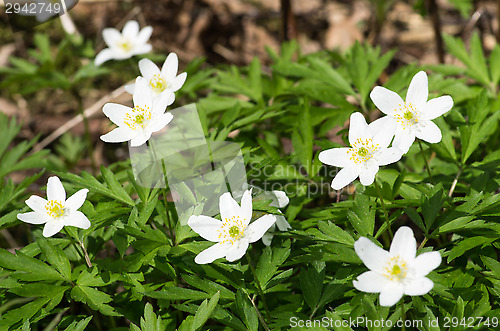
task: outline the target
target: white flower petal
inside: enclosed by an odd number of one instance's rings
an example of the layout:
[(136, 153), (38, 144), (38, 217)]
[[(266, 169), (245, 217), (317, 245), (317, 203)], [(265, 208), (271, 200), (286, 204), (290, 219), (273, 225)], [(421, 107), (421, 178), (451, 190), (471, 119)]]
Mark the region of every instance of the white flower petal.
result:
[(132, 111), (132, 109), (131, 108), (120, 104), (114, 103), (106, 103), (103, 107), (103, 113), (115, 124), (119, 126), (123, 126), (125, 125), (124, 121), (126, 114)]
[(147, 59), (143, 59), (139, 61), (138, 66), (139, 64), (139, 69), (143, 77), (149, 80), (155, 76), (156, 75), (160, 75), (160, 71), (159, 69), (151, 60)]
[(233, 262), (240, 259), (246, 252), (248, 248), (249, 244), (248, 240), (244, 237), (235, 242), (227, 251), (226, 256), (227, 261), (232, 262)]
[(358, 276), (356, 280), (353, 280), (353, 284), (356, 289), (363, 292), (370, 293), (378, 293), (382, 292), (386, 288), (392, 286), (392, 282), (386, 277), (379, 273), (372, 271), (368, 271)]
[(247, 238), (250, 243), (257, 241), (262, 238), (262, 237), (268, 230), (276, 221), (276, 216), (274, 215), (268, 214), (263, 216), (249, 224), (244, 233), (244, 238)]
[(128, 91), (128, 93), (133, 95), (135, 88), (135, 83), (131, 83), (133, 84), (126, 84), (124, 88), (127, 93)]
[(68, 198), (65, 203), (65, 208), (67, 208), (71, 210), (76, 210), (80, 208), (86, 200), (87, 194), (90, 191), (87, 189), (81, 189)]
[(141, 45), (136, 45), (134, 48), (131, 52), (130, 56), (135, 55), (146, 54), (151, 52), (152, 50), (152, 45), (148, 44), (139, 44)]
[(172, 52), (167, 57), (162, 67), (161, 71), (166, 80), (170, 82), (174, 80), (177, 74), (178, 68), (178, 58), (176, 54)]
[(145, 44), (150, 38), (152, 34), (153, 30), (154, 29), (150, 26), (147, 26), (142, 29), (141, 30), (135, 40), (138, 44)]
[(94, 62), (95, 66), (99, 66), (103, 63), (112, 59), (115, 57), (115, 53), (109, 48), (106, 48), (102, 50), (96, 55)]
[(373, 143), (380, 148), (387, 148), (392, 140), (395, 134), (396, 127), (396, 123), (395, 119), (389, 116), (384, 117), (379, 119), (371, 123), (369, 126), (373, 136)]
[(66, 199), (66, 193), (64, 188), (59, 178), (55, 176), (53, 176), (48, 179), (47, 190), (47, 198), (50, 202), (50, 200), (54, 200), (64, 202)]
[(131, 38), (136, 38), (139, 32), (139, 24), (137, 21), (131, 20), (132, 21), (128, 21), (124, 26), (122, 30), (122, 34), (124, 37)]
[(196, 256), (194, 261), (198, 264), (205, 264), (210, 263), (217, 259), (221, 258), (225, 256), (229, 248), (229, 246), (225, 244), (218, 243), (206, 249), (200, 253)]
[(392, 306), (396, 304), (402, 297), (404, 292), (403, 291), (403, 286), (397, 282), (393, 282), (392, 286), (386, 287), (380, 294), (379, 301), (381, 306)]
[(371, 270), (383, 274), (385, 271), (385, 267), (387, 262), (390, 258), (390, 254), (386, 251), (372, 242), (368, 238), (364, 237), (360, 237), (354, 244), (354, 248), (356, 253), (365, 265), (367, 267)]
[(188, 219), (188, 225), (197, 233), (206, 240), (214, 242), (220, 242), (221, 239), (219, 235), (222, 227), (222, 221), (207, 216), (201, 215), (197, 216), (193, 215)]
[(149, 127), (152, 132), (156, 132), (159, 131), (169, 124), (172, 120), (173, 119), (173, 115), (169, 112), (167, 112), (157, 117), (153, 123)]
[(105, 28), (104, 30), (103, 28), (102, 35), (104, 40), (108, 47), (114, 47), (116, 43), (121, 37), (121, 35), (119, 31), (114, 28)]
[(366, 167), (360, 172), (359, 177), (361, 184), (365, 186), (369, 186), (370, 185), (374, 182), (375, 176), (379, 169), (379, 165), (371, 165), (373, 166)]
[(351, 114), (350, 118), (349, 135), (349, 143), (353, 147), (358, 139), (363, 139), (363, 140), (372, 138), (371, 133), (364, 117), (361, 113), (357, 112)]
[(112, 143), (116, 143), (128, 141), (132, 139), (133, 135), (132, 131), (129, 129), (125, 127), (118, 127), (116, 128), (110, 132), (104, 135), (100, 136), (100, 139), (105, 142)]
[(79, 211), (72, 211), (67, 217), (63, 218), (64, 224), (66, 226), (74, 226), (83, 229), (87, 229), (89, 228), (91, 224), (87, 217), (81, 212)]
[(289, 203), (289, 199), (285, 192), (283, 191), (277, 190), (273, 190), (272, 192), (276, 198), (277, 205), (275, 205), (275, 202), (273, 198), (273, 203), (272, 201), (271, 206), (276, 206), (274, 207), (282, 208), (286, 207)]
[(34, 195), (24, 202), (32, 209), (32, 210), (40, 214), (47, 214), (47, 210), (45, 208), (46, 204), (47, 206), (48, 201), (41, 197)]
[(151, 131), (143, 130), (140, 132), (130, 140), (130, 146), (133, 147), (137, 147), (142, 145), (146, 143), (150, 138), (152, 134), (152, 132)]
[[(262, 243), (266, 246), (270, 246), (272, 242), (274, 235), (272, 231), (268, 232), (266, 232), (262, 237)], [(272, 226), (270, 229), (271, 230)]]
[(411, 103), (417, 106), (417, 109), (422, 109), (426, 103), (428, 98), (428, 80), (427, 75), (424, 71), (420, 71), (413, 77), (408, 89), (406, 97), (406, 104)]
[(395, 234), (389, 250), (391, 256), (400, 256), (403, 260), (408, 261), (414, 261), (416, 254), (416, 240), (413, 233), (412, 229), (406, 226), (402, 226), (397, 230)]
[(418, 255), (412, 263), (413, 271), (414, 272), (413, 277), (417, 278), (426, 276), (430, 272), (438, 267), (441, 263), (442, 259), (440, 253), (436, 251), (428, 252)]
[(402, 127), (398, 126), (396, 130), (394, 139), (393, 144), (393, 146), (399, 148), (405, 155), (415, 140), (415, 133), (413, 130), (409, 129), (403, 129)]
[(171, 84), (170, 89), (170, 90), (174, 92), (178, 90), (182, 87), (185, 82), (187, 78), (187, 73), (185, 72), (183, 72), (174, 79)]
[(23, 213), (17, 214), (17, 218), (22, 221), (27, 223), (34, 224), (41, 224), (45, 223), (50, 219), (47, 214), (42, 214), (35, 212), (29, 212), (27, 213)]
[(429, 100), (422, 109), (422, 118), (427, 120), (431, 120), (436, 118), (444, 114), (450, 110), (453, 106), (453, 100), (450, 95), (447, 95)]
[(246, 190), (243, 194), (241, 201), (240, 215), (241, 219), (240, 220), (244, 226), (247, 226), (250, 222), (252, 215), (252, 189), (248, 190)]
[(378, 154), (377, 155), (377, 162), (379, 166), (382, 166), (394, 163), (400, 160), (403, 154), (403, 153), (399, 148), (395, 147), (389, 147), (391, 148), (384, 149)]
[(385, 114), (390, 116), (394, 115), (397, 108), (398, 108), (405, 103), (400, 96), (396, 93), (386, 88), (380, 86), (376, 86), (370, 94), (370, 97), (378, 109)]
[(172, 97), (174, 94), (168, 90), (164, 90), (155, 97), (153, 101), (153, 112), (157, 114), (162, 114), (166, 111), (167, 106), (171, 104)]
[(151, 107), (152, 105), (152, 92), (148, 85), (149, 84), (148, 80), (144, 78), (139, 76), (136, 79), (133, 97), (133, 100), (134, 106), (145, 107)]
[(289, 224), (284, 216), (280, 215), (275, 215), (276, 217), (276, 225), (280, 231), (286, 231), (292, 228), (290, 224)]
[(340, 148), (334, 148), (323, 151), (318, 155), (318, 159), (323, 163), (329, 165), (340, 167), (347, 167), (354, 163), (350, 160), (350, 156), (347, 152), (351, 149), (346, 147)]
[(345, 167), (339, 171), (335, 177), (332, 181), (331, 186), (333, 189), (338, 190), (346, 186), (356, 179), (359, 175), (361, 171), (359, 168), (350, 166), (349, 167)]
[(236, 201), (232, 198), (231, 193), (227, 192), (223, 194), (222, 194), (219, 199), (219, 208), (222, 221), (228, 220), (233, 218), (233, 215), (235, 218), (241, 215), (240, 207)]
[(427, 142), (432, 143), (436, 143), (440, 142), (442, 138), (442, 134), (439, 128), (436, 124), (431, 121), (422, 121), (420, 125), (415, 129), (416, 137)]
[(423, 295), (429, 292), (433, 287), (434, 283), (429, 279), (425, 277), (421, 277), (423, 278), (413, 279), (406, 279), (404, 285), (404, 294), (412, 296)]
[(64, 225), (62, 221), (58, 219), (50, 219), (45, 225), (43, 231), (43, 236), (46, 237), (50, 237), (57, 233), (61, 231)]

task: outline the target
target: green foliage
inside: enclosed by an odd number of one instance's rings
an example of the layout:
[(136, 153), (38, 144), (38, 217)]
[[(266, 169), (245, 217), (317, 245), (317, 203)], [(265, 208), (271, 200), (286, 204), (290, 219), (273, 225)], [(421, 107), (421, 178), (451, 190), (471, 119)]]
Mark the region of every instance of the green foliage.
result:
[[(404, 296), (404, 313), (407, 320), (424, 321), (439, 319), (440, 327), (425, 324), (424, 330), (439, 329), (446, 318), (483, 318), (483, 328), (495, 330), (492, 320), (500, 314), (500, 264), (498, 260), (500, 224), (498, 125), (500, 110), (497, 87), (500, 82), (500, 47), (485, 56), (478, 35), (473, 36), (468, 50), (460, 39), (444, 36), (449, 52), (463, 63), (466, 68), (449, 65), (428, 66), (430, 97), (450, 94), (456, 103), (451, 111), (435, 121), (444, 136), (438, 144), (415, 144), (400, 162), (381, 168), (377, 175), (380, 197), (374, 185), (364, 187), (355, 183), (339, 194), (329, 189), (337, 168), (323, 165), (317, 155), (321, 150), (348, 145), (345, 122), (356, 110), (372, 120), (377, 115), (368, 95), (375, 85), (383, 85), (403, 95), (413, 75), (419, 70), (413, 64), (394, 69), (394, 51), (382, 53), (380, 48), (358, 43), (346, 52), (320, 52), (301, 56), (296, 42), (285, 43), (279, 53), (269, 49), (270, 65), (255, 59), (247, 66), (206, 68), (201, 58), (187, 64), (188, 80), (176, 97), (181, 105), (195, 100), (208, 141), (232, 141), (242, 147), (249, 182), (266, 190), (285, 189), (291, 201), (285, 209), (270, 206), (271, 200), (253, 201), (255, 213), (283, 214), (293, 230), (275, 233), (271, 246), (252, 242), (245, 259), (230, 263), (222, 259), (206, 265), (195, 264), (194, 256), (212, 245), (184, 225), (187, 215), (178, 215), (168, 189), (144, 188), (135, 179), (128, 161), (101, 167), (95, 176), (89, 172), (69, 173), (83, 155), (84, 141), (69, 134), (60, 139), (50, 157), (69, 195), (82, 188), (89, 189), (87, 200), (80, 209), (91, 221), (91, 228), (82, 230), (67, 226), (67, 233), (44, 239), (39, 225), (20, 224), (16, 215), (27, 210), (28, 187), (43, 195), (44, 173), (38, 170), (46, 167), (50, 151), (31, 152), (34, 141), (18, 141), (20, 125), (0, 114), (0, 175), (0, 228), (16, 234), (22, 248), (0, 249), (0, 330), (54, 329), (59, 330), (288, 330), (293, 317), (303, 320), (329, 318), (333, 323), (361, 317), (395, 322), (402, 318), (401, 307), (380, 307), (378, 295), (359, 292), (351, 282), (367, 270), (353, 249), (355, 241), (364, 235), (388, 250), (391, 242), (387, 222), (393, 231), (404, 225), (412, 227), (421, 246), (417, 252), (440, 251), (444, 263), (429, 275), (436, 286), (425, 296)], [(39, 34), (34, 37), (35, 50), (30, 51), (30, 60), (11, 57), (11, 66), (0, 70), (5, 79), (2, 84), (28, 96), (43, 89), (60, 88), (70, 91), (110, 72), (91, 64), (65, 67), (69, 48), (82, 57), (89, 56), (85, 42), (67, 38), (54, 48), (47, 36)], [(10, 176), (25, 170), (29, 175), (16, 183)], [(128, 70), (118, 70), (124, 82), (134, 78)], [(366, 327), (369, 331), (391, 328)], [(424, 169), (427, 160), (432, 177)], [(341, 325), (338, 330), (357, 329)], [(86, 263), (85, 252), (93, 265)]]

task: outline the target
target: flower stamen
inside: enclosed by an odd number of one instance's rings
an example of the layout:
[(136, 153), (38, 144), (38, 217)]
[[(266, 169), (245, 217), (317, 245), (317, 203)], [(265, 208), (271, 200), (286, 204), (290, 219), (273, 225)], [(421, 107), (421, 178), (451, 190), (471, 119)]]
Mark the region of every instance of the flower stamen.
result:
[(158, 75), (153, 76), (153, 77), (150, 81), (150, 85), (155, 93), (160, 93), (165, 90), (168, 86), (167, 82), (166, 81), (162, 76), (157, 74)]
[(395, 280), (399, 281), (403, 280), (406, 276), (408, 269), (407, 265), (406, 267), (406, 262), (399, 257), (400, 256), (395, 256), (390, 259), (386, 264), (384, 276), (390, 279), (391, 280)]
[(223, 224), (220, 230), (219, 229), (219, 234), (218, 238), (223, 239), (221, 243), (225, 243), (230, 242), (232, 246), (235, 241), (243, 237), (245, 228), (242, 221), (240, 221), (239, 216), (234, 216), (230, 219), (226, 218), (224, 219)]
[(419, 115), (415, 106), (411, 103), (406, 103), (406, 102), (402, 104), (404, 105), (399, 104), (399, 108), (397, 110), (396, 108), (396, 113), (394, 116), (397, 122), (402, 125), (403, 129), (406, 129), (406, 127), (410, 127), (419, 122)]
[(127, 126), (133, 130), (136, 130), (140, 128), (144, 129), (151, 118), (151, 113), (149, 109), (149, 107), (141, 108), (143, 107), (135, 106), (130, 113), (126, 113), (125, 117), (124, 122)]
[(352, 160), (357, 164), (366, 162), (372, 158), (377, 150), (379, 145), (377, 144), (373, 144), (373, 139), (357, 139), (352, 148), (349, 149), (348, 153), (350, 156), (350, 160)]
[(45, 208), (47, 212), (51, 217), (58, 218), (63, 217), (65, 214), (65, 209), (63, 205), (60, 201), (56, 200), (51, 200), (46, 204)]

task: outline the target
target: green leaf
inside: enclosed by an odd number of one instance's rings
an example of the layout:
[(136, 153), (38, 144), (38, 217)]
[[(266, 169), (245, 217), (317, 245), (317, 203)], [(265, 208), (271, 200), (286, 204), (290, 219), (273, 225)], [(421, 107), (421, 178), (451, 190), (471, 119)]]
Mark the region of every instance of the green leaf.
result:
[(373, 204), (368, 196), (363, 194), (356, 195), (354, 204), (353, 208), (347, 211), (347, 215), (349, 220), (351, 224), (358, 233), (363, 236), (372, 236), (373, 234), (375, 222), (375, 208), (372, 208)]
[(107, 304), (112, 301), (111, 296), (92, 287), (79, 285), (73, 287), (71, 291), (71, 297), (77, 301), (85, 303), (94, 310), (98, 310), (105, 315), (112, 316), (121, 316), (121, 314), (116, 312), (113, 307)]
[(476, 236), (477, 237), (472, 237), (464, 239), (455, 245), (451, 250), (448, 256), (447, 261), (448, 263), (458, 257), (463, 255), (467, 251), (471, 250), (475, 247), (482, 245), (490, 244), (494, 239)]
[(307, 269), (301, 268), (300, 275), (300, 282), (302, 293), (306, 302), (313, 311), (315, 311), (321, 297), (321, 296), (325, 274), (325, 269), (324, 264), (322, 269), (318, 270), (314, 267), (308, 267)]
[(26, 256), (20, 251), (16, 251), (16, 256), (3, 249), (0, 249), (0, 266), (12, 270), (16, 271), (16, 276), (22, 278), (27, 278), (22, 276), (28, 276), (30, 280), (67, 280), (61, 274), (46, 264), (36, 259)]
[(218, 303), (219, 299), (220, 292), (217, 292), (210, 300), (207, 304), (207, 300), (204, 300), (200, 306), (199, 307), (194, 317), (192, 330), (200, 330), (205, 324), (208, 319), (209, 319)]
[(257, 313), (254, 308), (252, 304), (246, 294), (240, 289), (238, 289), (236, 294), (236, 298), (235, 303), (239, 313), (239, 315), (245, 324), (248, 330), (253, 331), (258, 331), (258, 327), (259, 325)]
[(71, 266), (67, 256), (62, 249), (58, 246), (53, 244), (48, 240), (40, 236), (37, 240), (39, 246), (46, 260), (52, 265), (65, 277), (67, 281), (71, 281)]
[(276, 273), (278, 269), (286, 260), (290, 254), (290, 241), (288, 240), (283, 243), (281, 247), (266, 247), (263, 252), (257, 264), (256, 269), (256, 274), (259, 281), (261, 285), (263, 290), (265, 291), (268, 283), (271, 279)]

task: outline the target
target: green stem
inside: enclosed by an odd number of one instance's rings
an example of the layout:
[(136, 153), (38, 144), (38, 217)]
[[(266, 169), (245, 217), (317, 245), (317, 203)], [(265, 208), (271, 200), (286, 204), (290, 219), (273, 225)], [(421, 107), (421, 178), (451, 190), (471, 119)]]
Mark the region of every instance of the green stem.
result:
[[(77, 251), (84, 260), (89, 268), (92, 268), (92, 264), (90, 258), (86, 249), (83, 243), (78, 237), (77, 235), (73, 233), (73, 235), (70, 234), (67, 228), (63, 228), (64, 231), (74, 246)], [(77, 243), (76, 243), (74, 239), (76, 239)], [(79, 250), (78, 246), (79, 247), (81, 248)]]
[(386, 222), (387, 228), (391, 239), (392, 241), (393, 235), (393, 234), (390, 223), (388, 214), (384, 201), (382, 194), (377, 181), (375, 177), (374, 182), (374, 183), (377, 193), (377, 194), (382, 206)]
[(448, 194), (449, 197), (452, 197), (453, 193), (458, 182), (458, 179), (462, 172), (462, 168), (460, 167), (457, 173), (456, 177), (455, 177)]
[(270, 329), (262, 315), (258, 309), (258, 308), (255, 304), (254, 299), (250, 298), (250, 297), (247, 292), (247, 296), (255, 310), (257, 314), (258, 318), (260, 321), (263, 327), (266, 331), (270, 331)]
[(92, 169), (94, 174), (96, 174), (97, 168), (96, 162), (95, 160), (93, 144), (92, 140), (89, 126), (88, 119), (85, 114), (83, 105), (83, 101), (82, 97), (79, 92), (76, 88), (71, 89), (73, 95), (76, 99), (78, 104), (78, 113), (82, 116), (83, 120), (84, 127), (85, 133), (85, 140), (86, 138), (88, 152), (91, 160)]
[(260, 282), (257, 276), (249, 254), (247, 251), (246, 255), (248, 262), (249, 265), (255, 280), (259, 294), (261, 297), (264, 308), (265, 309), (268, 320), (271, 320), (271, 316), (265, 298)]
[(424, 159), (425, 165), (426, 168), (429, 176), (429, 178), (432, 184), (434, 182), (431, 173), (427, 159), (423, 150), (423, 148), (420, 140), (418, 140), (418, 142), (423, 159)]

